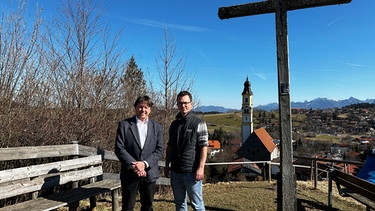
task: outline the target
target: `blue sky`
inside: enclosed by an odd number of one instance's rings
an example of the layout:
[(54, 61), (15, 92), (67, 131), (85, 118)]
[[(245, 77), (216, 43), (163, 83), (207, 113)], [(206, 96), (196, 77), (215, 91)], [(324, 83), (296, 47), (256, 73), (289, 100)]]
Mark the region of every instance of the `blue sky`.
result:
[[(122, 41), (128, 57), (134, 55), (138, 66), (157, 78), (157, 72), (155, 60), (163, 42), (163, 33), (164, 27), (173, 35), (178, 52), (186, 56), (186, 71), (196, 75), (193, 93), (198, 95), (201, 105), (213, 105), (239, 109), (241, 105), (241, 94), (244, 82), (248, 76), (253, 94), (253, 100), (254, 106), (261, 105), (278, 101), (275, 26), (275, 14), (268, 14), (220, 20), (218, 16), (218, 8), (223, 7), (259, 1), (251, 0), (234, 0), (230, 1), (216, 0), (167, 1), (163, 0), (152, 1), (130, 0), (110, 0), (107, 6), (108, 10), (104, 17), (114, 30), (124, 26), (124, 32)], [(375, 0), (352, 0), (349, 4), (337, 5), (298, 10), (288, 12), (289, 65), (290, 69), (290, 96), (292, 101), (307, 101), (320, 97), (341, 100), (353, 97), (363, 100), (368, 99), (374, 99), (375, 61)], [(44, 13), (52, 14), (57, 1), (45, 0), (30, 0), (30, 3), (39, 2), (45, 9)]]

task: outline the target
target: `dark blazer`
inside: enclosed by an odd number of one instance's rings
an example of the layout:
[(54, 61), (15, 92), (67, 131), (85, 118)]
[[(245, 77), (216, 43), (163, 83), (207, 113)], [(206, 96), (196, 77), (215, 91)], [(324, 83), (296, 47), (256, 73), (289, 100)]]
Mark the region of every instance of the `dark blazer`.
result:
[(121, 170), (120, 177), (123, 182), (139, 179), (137, 175), (135, 174), (131, 168), (131, 163), (134, 161), (145, 161), (150, 165), (146, 170), (147, 174), (146, 179), (148, 182), (152, 182), (156, 181), (159, 177), (158, 162), (161, 158), (163, 154), (164, 141), (163, 138), (163, 128), (158, 122), (148, 119), (148, 129), (146, 138), (143, 149), (141, 149), (139, 134), (136, 123), (136, 118), (135, 116), (121, 121), (118, 124), (115, 146), (115, 153), (121, 162)]

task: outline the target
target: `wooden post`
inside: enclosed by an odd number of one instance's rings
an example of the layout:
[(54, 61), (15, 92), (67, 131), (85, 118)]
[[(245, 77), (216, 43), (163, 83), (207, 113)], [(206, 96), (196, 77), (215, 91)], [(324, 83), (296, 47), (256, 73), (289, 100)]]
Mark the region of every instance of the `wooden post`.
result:
[[(78, 181), (73, 181), (72, 184), (72, 188), (78, 188), (78, 185), (79, 187)], [(71, 141), (72, 144), (77, 144), (80, 142), (76, 141)], [(76, 154), (74, 157), (73, 155), (73, 159), (75, 159), (79, 158), (78, 154), (77, 156)]]
[(313, 178), (313, 173), (314, 161), (312, 158), (310, 166), (310, 179), (312, 182)]
[(313, 162), (315, 163), (314, 168), (314, 189), (317, 189), (318, 173), (318, 161), (316, 160)]
[(112, 210), (114, 211), (118, 211), (119, 209), (119, 203), (118, 199), (119, 193), (119, 189), (114, 189), (116, 190), (111, 191), (112, 201)]
[(94, 197), (90, 197), (89, 200), (90, 206), (90, 210), (93, 210), (96, 206), (97, 205), (97, 201), (96, 196), (92, 196)]
[(268, 162), (268, 180), (270, 184), (272, 177), (271, 179), (272, 175), (272, 166), (271, 162)]
[(32, 199), (36, 199), (38, 196), (38, 191), (36, 191), (32, 193), (31, 196)]
[(293, 154), (291, 130), (291, 111), (290, 100), (289, 65), (288, 35), (287, 20), (287, 7), (284, 0), (275, 0), (276, 18), (276, 30), (277, 52), (278, 81), (279, 111), (279, 116), (281, 148), (281, 167), (282, 181), (281, 179), (282, 187), (281, 185), (282, 190), (278, 196), (278, 210), (297, 210), (296, 195), (295, 172), (293, 165)]
[(268, 169), (269, 171), (269, 166), (268, 162), (265, 162), (264, 165), (264, 172), (265, 178), (264, 176), (263, 181), (269, 180), (269, 175), (270, 177), (269, 173)]
[(335, 168), (331, 167), (329, 169), (328, 184), (328, 210), (331, 211), (332, 209), (332, 173), (334, 169)]
[(321, 6), (348, 3), (352, 0), (269, 0), (260, 2), (246, 4), (219, 8), (218, 14), (220, 19), (226, 19), (245, 16), (270, 13), (275, 13), (276, 25), (277, 56), (278, 72), (279, 108), (280, 139), (281, 141), (281, 180), (281, 185), (278, 185), (278, 197), (278, 210), (283, 210), (288, 211), (293, 210), (297, 210), (296, 201), (296, 190), (295, 175), (292, 161), (293, 155), (291, 125), (290, 89), (289, 80), (289, 72), (288, 41), (287, 18), (287, 11)]

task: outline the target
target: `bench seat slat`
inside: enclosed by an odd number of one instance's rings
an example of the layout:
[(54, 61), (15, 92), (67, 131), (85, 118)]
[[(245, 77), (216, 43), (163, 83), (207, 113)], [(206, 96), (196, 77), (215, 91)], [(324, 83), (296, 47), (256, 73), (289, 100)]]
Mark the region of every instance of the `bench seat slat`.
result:
[(370, 200), (362, 195), (348, 191), (349, 192), (346, 192), (347, 195), (355, 199), (363, 204), (365, 204), (367, 206), (373, 208), (371, 209), (375, 209), (375, 202)]
[[(337, 187), (340, 194), (340, 195), (345, 196), (349, 196), (365, 205), (369, 208), (375, 209), (375, 184), (372, 183), (357, 177), (337, 170), (333, 170), (331, 174), (332, 174), (332, 180), (335, 181)], [(331, 193), (329, 193), (331, 198)]]
[(366, 189), (366, 187), (360, 186), (347, 180), (338, 180), (339, 184), (347, 188), (343, 189), (342, 188), (343, 194), (346, 194), (355, 192), (365, 196), (371, 200), (375, 201), (375, 193), (370, 191), (371, 190)]
[(370, 182), (360, 178), (343, 172), (337, 171), (335, 172), (336, 176), (336, 177), (343, 178), (341, 179), (352, 181), (352, 183), (357, 184), (359, 186), (366, 187), (366, 189), (373, 193), (375, 193), (375, 184), (371, 183)]
[(56, 209), (60, 207), (66, 206), (72, 203), (101, 194), (121, 188), (121, 182), (117, 180), (103, 180), (97, 182), (86, 185), (59, 193), (44, 197), (42, 197), (13, 205), (0, 208), (0, 211), (25, 211), (23, 210), (36, 211)]
[(19, 203), (1, 208), (0, 207), (0, 211), (47, 211), (56, 209), (62, 207), (67, 206), (67, 203), (65, 202), (50, 200), (41, 197), (33, 200), (26, 201), (21, 203)]
[(44, 178), (37, 178), (33, 180), (25, 182), (13, 184), (5, 186), (1, 186), (2, 191), (0, 193), (0, 199), (7, 198), (14, 196), (32, 192), (56, 186), (66, 184), (70, 182), (81, 180), (102, 175), (102, 170), (101, 166), (77, 171), (72, 172), (68, 172)]
[(375, 201), (375, 184), (369, 182), (359, 178), (352, 175), (347, 174), (343, 172), (337, 171), (335, 171), (334, 174), (333, 178), (337, 185), (341, 185), (347, 188), (346, 190), (342, 189), (343, 193), (345, 194), (349, 191), (355, 192), (360, 194), (370, 199), (370, 200)]

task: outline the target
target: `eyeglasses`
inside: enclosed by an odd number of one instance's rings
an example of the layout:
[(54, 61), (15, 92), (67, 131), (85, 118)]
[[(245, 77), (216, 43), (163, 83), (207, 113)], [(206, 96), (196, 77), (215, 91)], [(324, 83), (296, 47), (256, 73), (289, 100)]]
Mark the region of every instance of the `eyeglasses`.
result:
[(177, 102), (177, 105), (181, 106), (182, 105), (186, 105), (192, 102)]

